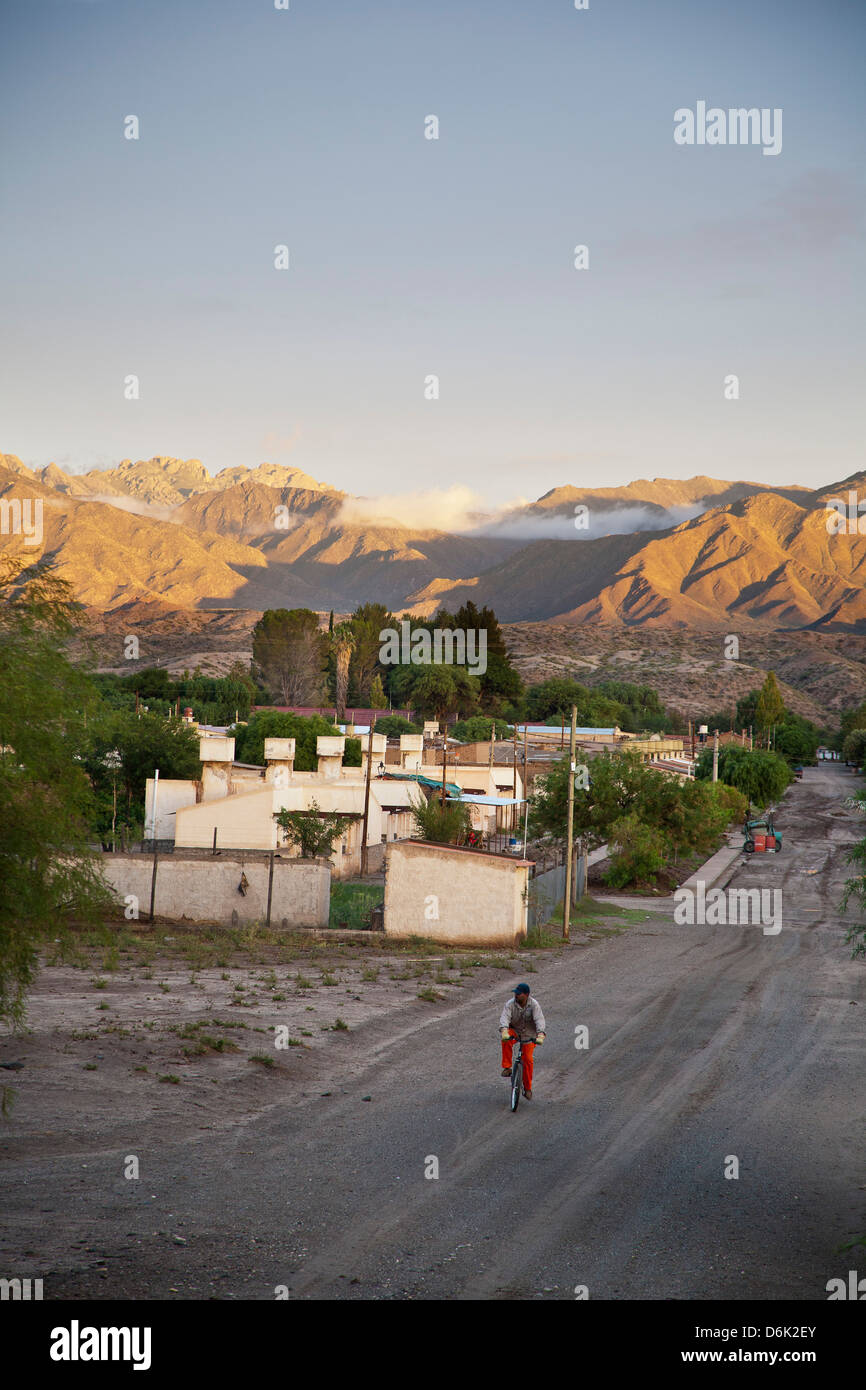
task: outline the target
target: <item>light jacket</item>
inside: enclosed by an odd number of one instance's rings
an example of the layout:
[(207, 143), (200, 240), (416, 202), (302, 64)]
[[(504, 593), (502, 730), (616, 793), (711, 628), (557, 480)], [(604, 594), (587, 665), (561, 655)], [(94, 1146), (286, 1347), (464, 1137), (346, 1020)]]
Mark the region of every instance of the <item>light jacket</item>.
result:
[(546, 1032), (544, 1016), (538, 1001), (531, 994), (525, 1007), (520, 1007), (513, 995), (505, 1002), (500, 1019), (500, 1028), (512, 1028), (521, 1040), (534, 1040), (539, 1032)]

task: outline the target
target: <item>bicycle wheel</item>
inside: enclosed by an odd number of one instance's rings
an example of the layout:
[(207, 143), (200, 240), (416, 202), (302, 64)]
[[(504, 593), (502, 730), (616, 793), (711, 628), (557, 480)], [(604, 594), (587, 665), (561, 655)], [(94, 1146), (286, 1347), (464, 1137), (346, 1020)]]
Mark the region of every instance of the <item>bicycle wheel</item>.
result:
[(510, 1107), (512, 1112), (516, 1112), (519, 1102), (522, 1084), (522, 1061), (519, 1053), (512, 1067), (511, 1084), (511, 1096)]

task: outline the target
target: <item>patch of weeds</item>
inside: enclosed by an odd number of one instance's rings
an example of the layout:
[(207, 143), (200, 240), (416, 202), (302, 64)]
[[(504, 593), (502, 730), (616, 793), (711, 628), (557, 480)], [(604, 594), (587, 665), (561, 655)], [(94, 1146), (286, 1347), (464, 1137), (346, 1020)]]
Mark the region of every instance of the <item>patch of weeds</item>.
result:
[(429, 1002), (437, 1002), (441, 1000), (445, 997), (442, 993), (436, 990), (431, 985), (417, 993), (417, 999)]
[(364, 967), (361, 973), (361, 980), (365, 982), (377, 982), (379, 977), (379, 967)]
[(491, 968), (502, 969), (512, 972), (516, 969), (511, 961), (502, 957), (495, 957), (487, 960), (486, 964)]
[(251, 1054), (248, 1060), (259, 1064), (268, 1068), (272, 1068), (275, 1064), (273, 1058), (268, 1055), (261, 1053), (254, 1053), (256, 1054)]
[(313, 982), (309, 979), (301, 975), (300, 970), (295, 978), (298, 989), (307, 989), (312, 988)]
[(333, 1024), (333, 1031), (349, 1031), (349, 1026), (342, 1018), (338, 1017)]
[(174, 1074), (163, 1074), (158, 1077), (159, 1082), (164, 1083), (173, 1084), (175, 1085), (180, 1083), (180, 1077)]
[(96, 1008), (101, 1011), (105, 1010), (109, 1010), (111, 1007), (106, 1001), (102, 1001)]
[(104, 990), (107, 986), (107, 981), (103, 978), (97, 978), (92, 981), (93, 989)]
[(94, 1071), (98, 1069), (97, 1063), (88, 1063), (84, 1065), (84, 1069), (90, 1071)]
[(159, 984), (160, 990), (164, 993), (170, 993), (170, 986), (162, 980)]
[(323, 972), (321, 978), (320, 983), (324, 986), (335, 986), (338, 984), (338, 980), (335, 976), (328, 972)]
[(314, 1036), (313, 1032), (305, 1029), (301, 1029), (300, 1032), (302, 1037), (310, 1037)]
[(134, 1066), (133, 1071), (135, 1072), (144, 1073), (148, 1071), (148, 1067), (144, 1064)]
[(286, 1000), (287, 996), (283, 993), (277, 992), (272, 993), (272, 998), (274, 1002), (282, 1002)]

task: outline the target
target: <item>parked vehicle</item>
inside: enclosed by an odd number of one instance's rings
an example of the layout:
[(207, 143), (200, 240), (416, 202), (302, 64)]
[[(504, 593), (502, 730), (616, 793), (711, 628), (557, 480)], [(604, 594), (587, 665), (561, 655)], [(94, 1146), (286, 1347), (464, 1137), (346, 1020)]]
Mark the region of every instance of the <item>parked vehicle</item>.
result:
[(780, 852), (782, 845), (782, 833), (775, 829), (772, 811), (768, 812), (765, 816), (750, 820), (748, 811), (743, 826), (744, 839), (743, 852), (747, 854), (757, 852)]

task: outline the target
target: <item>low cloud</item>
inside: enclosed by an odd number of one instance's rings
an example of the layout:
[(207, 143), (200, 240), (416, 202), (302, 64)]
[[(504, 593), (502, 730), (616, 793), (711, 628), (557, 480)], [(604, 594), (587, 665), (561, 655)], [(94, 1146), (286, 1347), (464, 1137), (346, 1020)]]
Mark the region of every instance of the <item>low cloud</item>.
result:
[(122, 511), (142, 516), (153, 520), (181, 522), (174, 514), (175, 508), (172, 504), (151, 503), (144, 499), (127, 495), (105, 494), (89, 494), (85, 496), (76, 496), (76, 500), (83, 502), (91, 501), (106, 504)]
[(476, 529), (476, 534), (529, 541), (544, 539), (591, 539), (606, 535), (626, 534), (637, 532), (662, 530), (676, 526), (701, 514), (706, 508), (700, 505), (667, 509), (662, 513), (639, 506), (605, 510), (589, 509), (586, 527), (576, 528), (574, 514), (501, 516)]
[(400, 526), (412, 530), (438, 530), (455, 533), (476, 530), (490, 512), (484, 508), (481, 497), (465, 486), (455, 485), (442, 491), (434, 489), (402, 494), (386, 494), (374, 497), (346, 498), (337, 519), (339, 524), (358, 525)]
[(586, 527), (576, 528), (574, 513), (542, 515), (525, 510), (531, 505), (526, 498), (519, 498), (493, 509), (485, 505), (481, 497), (466, 486), (455, 485), (447, 489), (346, 499), (337, 519), (337, 524), (358, 525), (398, 526), (414, 531), (435, 530), (462, 535), (530, 541), (542, 539), (589, 539), (605, 535), (668, 529), (700, 515), (707, 508), (700, 504), (671, 508), (662, 512), (637, 505), (601, 510), (590, 508)]

